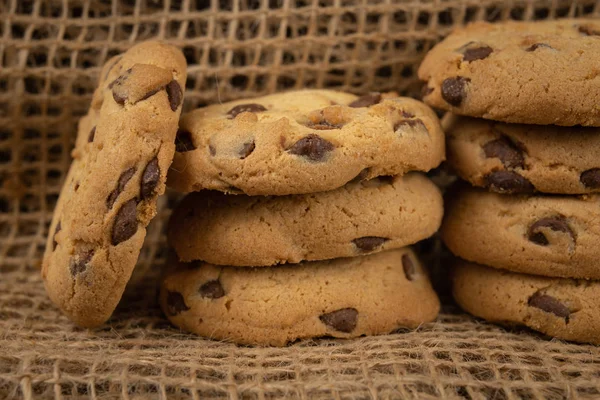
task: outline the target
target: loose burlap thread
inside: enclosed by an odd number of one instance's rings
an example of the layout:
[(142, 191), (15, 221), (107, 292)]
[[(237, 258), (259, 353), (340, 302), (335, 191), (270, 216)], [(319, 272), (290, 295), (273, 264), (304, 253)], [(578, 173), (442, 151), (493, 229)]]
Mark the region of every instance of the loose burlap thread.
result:
[(474, 20), (541, 19), (599, 15), (600, 7), (595, 1), (389, 0), (242, 0), (238, 1), (180, 0), (71, 0), (0, 0), (0, 398), (55, 399), (221, 398), (248, 399), (287, 398), (312, 399), (420, 398), (501, 399), (590, 399), (600, 397), (600, 352), (597, 347), (553, 341), (527, 330), (506, 330), (472, 319), (448, 303), (437, 321), (415, 331), (348, 341), (326, 339), (302, 342), (286, 348), (251, 348), (197, 338), (170, 327), (156, 304), (156, 278), (165, 256), (163, 227), (176, 196), (161, 199), (158, 217), (151, 225), (135, 276), (113, 318), (101, 329), (89, 331), (74, 327), (48, 300), (38, 271), (51, 214), (68, 167), (78, 118), (86, 112), (101, 65), (111, 56), (142, 40), (160, 38), (181, 47), (189, 63), (185, 104), (186, 110), (208, 103), (308, 87), (325, 87), (356, 92), (395, 90), (416, 95), (419, 85), (414, 74), (426, 51), (453, 28)]

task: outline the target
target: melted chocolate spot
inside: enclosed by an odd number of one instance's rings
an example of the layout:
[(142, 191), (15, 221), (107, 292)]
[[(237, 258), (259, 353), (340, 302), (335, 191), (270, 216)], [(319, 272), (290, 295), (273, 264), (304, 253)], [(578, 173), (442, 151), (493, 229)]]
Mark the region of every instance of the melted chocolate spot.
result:
[(535, 191), (535, 188), (531, 182), (515, 172), (509, 171), (494, 171), (485, 176), (486, 187), (493, 191), (501, 193), (531, 193)]
[(81, 250), (70, 259), (69, 269), (72, 277), (74, 277), (79, 274), (85, 272), (94, 254), (94, 250)]
[(414, 129), (416, 128), (420, 128), (426, 131), (428, 131), (425, 125), (422, 120), (417, 118), (412, 118), (414, 119), (406, 119), (398, 121), (393, 127), (394, 131), (397, 131), (400, 127), (407, 126)]
[(217, 299), (223, 297), (225, 294), (224, 290), (219, 280), (213, 280), (205, 283), (199, 288), (199, 292), (202, 297), (212, 299)]
[(167, 311), (169, 315), (174, 316), (178, 314), (183, 311), (186, 311), (190, 309), (186, 304), (184, 299), (181, 293), (177, 292), (167, 291)]
[(525, 49), (525, 51), (530, 52), (532, 52), (540, 48), (547, 48), (551, 49), (553, 48), (549, 45), (544, 43), (534, 43), (529, 47)]
[(254, 112), (254, 113), (267, 111), (267, 109), (263, 106), (259, 104), (253, 103), (249, 103), (245, 104), (241, 104), (234, 107), (227, 112), (227, 114), (231, 120), (241, 113), (246, 112)]
[(524, 167), (524, 157), (522, 151), (506, 138), (502, 136), (501, 138), (488, 142), (482, 147), (487, 158), (499, 158), (503, 165), (508, 168)]
[(387, 238), (371, 236), (366, 236), (355, 239), (352, 241), (357, 248), (364, 252), (370, 252), (383, 245), (386, 241), (390, 240)]
[(149, 162), (143, 172), (142, 177), (140, 192), (140, 196), (142, 200), (143, 200), (153, 195), (156, 187), (159, 182), (160, 176), (160, 170), (156, 156)]
[(332, 143), (315, 134), (309, 134), (309, 135), (297, 141), (292, 147), (287, 150), (289, 153), (305, 157), (312, 161), (322, 161), (328, 153), (334, 150), (334, 147)]
[(167, 94), (170, 107), (172, 111), (176, 111), (182, 102), (183, 96), (182, 90), (180, 84), (175, 80), (173, 80), (167, 84), (165, 88)]
[(477, 60), (481, 60), (487, 58), (493, 51), (492, 47), (486, 46), (481, 46), (479, 47), (469, 48), (464, 51), (463, 56), (463, 61), (469, 62)]
[(570, 312), (569, 308), (554, 297), (537, 292), (529, 298), (528, 305), (539, 309), (545, 312), (553, 314), (558, 317), (564, 318), (566, 323), (569, 323)]
[(460, 77), (462, 76), (456, 76), (458, 77), (448, 78), (443, 81), (441, 89), (442, 98), (448, 103), (453, 106), (457, 107), (461, 105), (466, 94), (466, 85), (470, 82), (470, 78)]
[(379, 103), (382, 99), (382, 97), (380, 93), (373, 93), (366, 95), (359, 98), (355, 100), (349, 104), (349, 107), (356, 108), (368, 107)]
[(348, 333), (352, 332), (355, 328), (357, 324), (358, 312), (355, 308), (344, 308), (332, 312), (321, 315), (319, 318), (324, 324), (333, 329), (341, 332)]
[(250, 155), (255, 149), (255, 142), (253, 141), (249, 141), (251, 142), (244, 143), (242, 147), (239, 152), (240, 159), (244, 159)]
[(117, 187), (109, 194), (106, 201), (108, 209), (111, 209), (120, 194), (121, 194), (129, 180), (132, 178), (136, 171), (136, 167), (131, 167), (122, 173), (119, 178), (117, 183)]
[(527, 233), (528, 240), (542, 246), (548, 246), (549, 241), (541, 230), (543, 228), (547, 228), (553, 231), (567, 233), (574, 242), (575, 240), (575, 234), (569, 225), (565, 217), (558, 214), (557, 216), (541, 218), (530, 226)]
[(580, 176), (580, 181), (586, 188), (595, 189), (600, 188), (600, 168), (594, 168), (584, 171)]
[(112, 245), (116, 245), (131, 238), (137, 231), (138, 226), (137, 215), (137, 204), (135, 199), (131, 199), (122, 206), (117, 213), (113, 225), (111, 239)]

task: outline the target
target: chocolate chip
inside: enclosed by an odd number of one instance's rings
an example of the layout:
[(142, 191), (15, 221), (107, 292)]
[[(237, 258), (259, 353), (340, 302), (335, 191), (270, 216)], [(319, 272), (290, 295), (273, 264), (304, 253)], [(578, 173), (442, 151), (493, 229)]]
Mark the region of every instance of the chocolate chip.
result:
[(505, 137), (501, 137), (501, 138), (488, 142), (482, 147), (487, 158), (498, 158), (506, 168), (524, 167), (524, 157), (522, 151), (509, 140)]
[(561, 215), (556, 216), (541, 218), (530, 226), (527, 233), (528, 240), (539, 245), (546, 246), (550, 243), (541, 230), (543, 228), (547, 228), (553, 231), (567, 233), (575, 241), (575, 234), (569, 225), (565, 217)]
[(404, 118), (414, 118), (415, 116), (414, 114), (403, 110), (401, 112), (401, 116)]
[(532, 52), (538, 49), (539, 48), (547, 48), (551, 49), (553, 48), (549, 45), (544, 43), (535, 43), (533, 44), (524, 51), (531, 52)]
[(578, 29), (579, 32), (588, 36), (591, 36), (600, 35), (600, 31), (593, 28), (589, 26), (579, 26)]
[(169, 315), (174, 316), (178, 314), (183, 311), (186, 311), (190, 309), (186, 304), (184, 299), (180, 292), (176, 292), (168, 291), (167, 296), (167, 311)]
[(517, 173), (510, 171), (494, 171), (484, 177), (487, 187), (491, 190), (496, 192), (513, 194), (518, 193), (531, 193), (535, 191), (535, 188), (531, 182)]
[(355, 100), (348, 105), (349, 107), (356, 108), (368, 107), (377, 104), (381, 102), (382, 98), (381, 94), (376, 92), (377, 93), (372, 93), (361, 97)]
[(176, 111), (182, 101), (183, 96), (181, 87), (176, 80), (173, 80), (167, 84), (165, 88), (167, 94), (170, 107), (172, 111)]
[(417, 128), (421, 128), (427, 131), (427, 129), (425, 125), (421, 119), (415, 118), (413, 119), (404, 119), (399, 121), (395, 123), (394, 128), (393, 126), (394, 131), (397, 131), (400, 127), (405, 126), (407, 126), (414, 129)]
[(345, 308), (321, 315), (319, 318), (324, 324), (336, 330), (341, 332), (348, 333), (352, 332), (355, 328), (357, 323), (358, 311), (353, 308)]
[(357, 248), (364, 252), (368, 252), (372, 251), (381, 246), (390, 239), (386, 238), (373, 236), (366, 236), (355, 239), (352, 241)]
[(60, 232), (62, 228), (61, 225), (61, 221), (59, 221), (56, 226), (55, 229), (53, 237), (53, 245), (52, 249), (53, 251), (55, 250), (57, 246), (56, 235)]
[(580, 181), (586, 188), (595, 189), (600, 188), (600, 168), (592, 168), (594, 169), (589, 169), (580, 174)]
[(138, 102), (141, 101), (145, 100), (149, 98), (160, 91), (163, 88), (161, 87), (152, 90), (148, 92), (138, 100)]
[(156, 156), (149, 162), (143, 172), (142, 176), (140, 192), (140, 196), (142, 200), (143, 200), (149, 197), (153, 194), (158, 183), (160, 178), (160, 170)]
[(290, 148), (287, 151), (292, 154), (302, 156), (314, 161), (322, 161), (328, 153), (334, 150), (334, 147), (332, 143), (315, 134), (309, 134), (309, 135), (299, 140)]
[(251, 142), (244, 143), (242, 147), (239, 152), (240, 159), (244, 159), (250, 155), (254, 150), (255, 149), (255, 145), (254, 141), (249, 141)]
[(441, 88), (441, 93), (444, 100), (451, 105), (456, 107), (460, 106), (463, 100), (466, 95), (466, 85), (470, 82), (470, 78), (460, 77), (462, 76), (456, 76), (458, 77), (448, 78), (443, 81)]
[(91, 130), (88, 137), (88, 143), (90, 143), (94, 141), (96, 129), (96, 126), (94, 126)]
[(475, 47), (466, 49), (463, 54), (463, 61), (469, 62), (477, 60), (481, 60), (487, 58), (493, 51), (492, 47), (486, 46)]
[(343, 125), (341, 124), (334, 124), (330, 123), (327, 121), (322, 121), (318, 123), (315, 123), (311, 122), (307, 124), (307, 127), (317, 130), (328, 130), (341, 129)]
[(412, 259), (408, 254), (404, 254), (402, 257), (402, 264), (404, 273), (408, 281), (413, 281), (416, 273), (416, 269), (414, 263)]
[(136, 171), (136, 167), (131, 167), (122, 173), (119, 178), (117, 183), (117, 187), (110, 193), (106, 200), (107, 208), (111, 209), (120, 194), (121, 194), (129, 180), (132, 178)]
[(424, 84), (421, 90), (421, 97), (423, 98), (427, 96), (433, 92), (434, 90), (435, 89), (428, 86), (426, 85), (428, 84)]
[(202, 297), (212, 299), (217, 299), (223, 297), (225, 294), (224, 290), (219, 280), (213, 280), (205, 283), (199, 288), (199, 292)]
[(71, 258), (69, 268), (72, 278), (79, 274), (85, 272), (94, 254), (94, 249), (90, 250), (84, 250), (80, 251)]
[(111, 239), (112, 245), (116, 245), (131, 238), (137, 231), (138, 226), (137, 215), (137, 204), (135, 199), (131, 199), (122, 206), (117, 213), (113, 225)]
[(555, 298), (551, 296), (537, 292), (529, 298), (528, 303), (529, 306), (537, 308), (548, 313), (556, 315), (557, 317), (564, 318), (566, 323), (570, 322), (569, 321), (570, 311), (568, 307)]
[(248, 103), (246, 104), (241, 104), (234, 107), (227, 112), (227, 116), (228, 114), (230, 119), (236, 118), (235, 117), (239, 114), (245, 112), (260, 112), (267, 111), (267, 109), (263, 106), (259, 104), (253, 103)]
[(192, 135), (190, 132), (182, 129), (178, 129), (175, 142), (177, 152), (185, 152), (190, 151), (196, 149), (196, 148), (193, 142)]
[(124, 105), (124, 104), (127, 99), (128, 98), (123, 95), (118, 93), (113, 90), (113, 98), (117, 104)]
[(124, 73), (111, 82), (108, 86), (109, 89), (113, 89), (114, 86), (123, 84), (128, 78), (132, 71), (132, 68), (129, 68), (129, 69), (124, 72), (126, 73)]

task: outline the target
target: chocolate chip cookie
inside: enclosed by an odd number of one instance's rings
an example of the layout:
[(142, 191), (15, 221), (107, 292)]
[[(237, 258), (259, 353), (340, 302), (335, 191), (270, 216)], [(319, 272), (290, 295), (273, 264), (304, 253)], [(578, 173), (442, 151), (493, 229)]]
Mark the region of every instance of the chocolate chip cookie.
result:
[(501, 193), (530, 193), (535, 191), (559, 194), (579, 194), (600, 192), (600, 161), (597, 155), (600, 151), (600, 130), (595, 128), (547, 126), (535, 125), (509, 124), (447, 114), (442, 121), (447, 134), (448, 163), (460, 177), (477, 186)]
[(389, 333), (398, 328), (417, 328), (420, 324), (434, 320), (439, 312), (439, 301), (431, 286), (427, 275), (414, 253), (408, 247), (361, 257), (312, 262), (269, 268), (246, 268), (224, 267), (198, 262), (188, 264), (172, 262), (161, 285), (159, 301), (163, 310), (172, 323), (181, 328), (208, 338), (229, 341), (241, 344), (282, 346), (299, 339), (327, 336), (345, 338)]
[(302, 195), (263, 197), (225, 194), (218, 192), (199, 192), (188, 195), (174, 211), (168, 227), (168, 239), (181, 261), (203, 260), (218, 265), (247, 266), (269, 266), (282, 263), (297, 263), (304, 260), (319, 260), (360, 255), (410, 245), (435, 233), (440, 225), (443, 211), (442, 199), (439, 190), (429, 179), (418, 173), (411, 173), (401, 177), (390, 178), (386, 177), (352, 183), (333, 191)]
[(401, 175), (411, 171), (427, 171), (437, 166), (443, 159), (445, 154), (443, 133), (436, 115), (429, 107), (413, 99), (392, 97), (376, 93), (359, 98), (350, 94), (326, 90), (305, 90), (225, 103), (198, 109), (183, 116), (177, 136), (177, 150), (168, 178), (168, 185), (181, 192), (189, 192), (207, 189), (252, 195), (278, 195), (310, 193), (337, 189), (353, 179), (367, 179), (384, 175)]
[(474, 23), (455, 31), (430, 51), (419, 68), (418, 75), (426, 84), (423, 91), (424, 101), (432, 106), (463, 115), (514, 123), (600, 126), (600, 82), (598, 78), (597, 61), (600, 56), (600, 21), (587, 19), (565, 19), (553, 21), (535, 22)]
[(541, 277), (499, 270), (460, 260), (458, 260), (453, 271), (453, 294), (458, 304), (469, 313), (492, 322), (505, 325), (523, 325), (540, 332), (558, 338), (578, 342), (600, 344), (600, 319), (597, 312), (600, 307), (600, 283), (596, 281)]
[(135, 265), (146, 233), (146, 226), (155, 214), (157, 196), (164, 192), (166, 177), (175, 149), (174, 141), (181, 109), (186, 77), (186, 62), (181, 52), (173, 47), (156, 42), (147, 42), (135, 46), (122, 55), (108, 61), (101, 72), (99, 85), (94, 94), (89, 112), (80, 122), (71, 168), (64, 183), (49, 231), (43, 262), (42, 273), (47, 291), (53, 302), (77, 324), (86, 327), (94, 327), (107, 320), (116, 306)]
[(503, 195), (472, 188), (462, 188), (449, 194), (444, 220), (441, 230), (441, 237), (452, 253), (464, 259), (490, 266), (529, 274), (573, 278), (600, 279), (600, 265), (598, 261), (597, 250), (600, 238), (600, 198), (597, 194), (579, 197), (563, 196), (547, 196)]

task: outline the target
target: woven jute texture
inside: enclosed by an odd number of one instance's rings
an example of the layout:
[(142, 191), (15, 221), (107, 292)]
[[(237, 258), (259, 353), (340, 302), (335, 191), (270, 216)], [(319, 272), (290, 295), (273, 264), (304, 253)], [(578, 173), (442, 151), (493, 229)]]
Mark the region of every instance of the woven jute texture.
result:
[[(98, 0), (0, 0), (0, 398), (111, 399), (200, 398), (268, 399), (275, 398), (326, 399), (408, 398), (521, 399), (591, 399), (600, 397), (600, 348), (551, 340), (526, 330), (509, 331), (471, 319), (447, 302), (437, 322), (423, 326), (419, 330), (351, 341), (321, 340), (298, 343), (286, 348), (249, 348), (197, 338), (172, 328), (156, 306), (156, 277), (166, 254), (163, 227), (175, 197), (161, 199), (159, 215), (151, 226), (134, 278), (113, 318), (102, 328), (90, 332), (73, 326), (46, 298), (39, 271), (44, 240), (63, 177), (69, 166), (77, 119), (86, 112), (101, 65), (111, 56), (144, 39), (161, 38), (181, 47), (190, 65), (185, 107), (303, 87), (328, 87), (360, 93), (395, 89), (408, 94), (417, 93), (416, 68), (427, 50), (454, 27), (473, 20), (544, 19), (600, 14), (600, 6), (593, 1), (389, 0), (241, 0), (237, 2), (222, 0)], [(438, 250), (425, 243), (428, 259)]]

